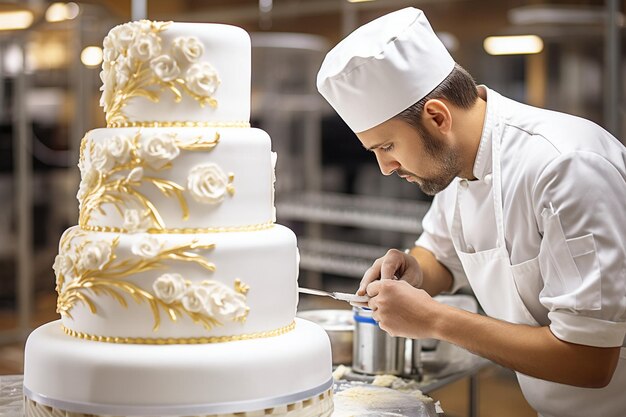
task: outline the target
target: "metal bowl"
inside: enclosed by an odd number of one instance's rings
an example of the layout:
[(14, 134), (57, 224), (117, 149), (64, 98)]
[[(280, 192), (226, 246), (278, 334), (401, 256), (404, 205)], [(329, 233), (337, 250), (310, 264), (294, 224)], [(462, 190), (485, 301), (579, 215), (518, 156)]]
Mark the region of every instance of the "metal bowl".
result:
[(328, 309), (322, 309), (320, 310), (311, 310), (301, 311), (297, 313), (298, 317), (311, 321), (321, 326), (328, 334), (331, 344), (333, 365), (345, 364), (350, 365), (352, 362), (353, 336), (355, 324), (352, 310)]

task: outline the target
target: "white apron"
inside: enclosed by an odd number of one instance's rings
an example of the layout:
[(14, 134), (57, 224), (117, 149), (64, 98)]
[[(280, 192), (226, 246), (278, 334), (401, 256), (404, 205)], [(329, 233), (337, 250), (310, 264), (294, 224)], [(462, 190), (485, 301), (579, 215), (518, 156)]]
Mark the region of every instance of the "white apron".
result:
[[(541, 275), (538, 258), (516, 265), (511, 265), (505, 241), (501, 181), (500, 149), (504, 123), (497, 119), (492, 136), (492, 152), (493, 164), (491, 196), (494, 204), (495, 224), (485, 224), (483, 229), (488, 233), (495, 229), (497, 235), (496, 248), (478, 252), (467, 252), (460, 212), (460, 205), (468, 186), (466, 179), (459, 181), (451, 229), (452, 240), (470, 284), (481, 306), (489, 316), (510, 322), (535, 326), (539, 326), (538, 320), (547, 324), (547, 309), (544, 317), (536, 318), (531, 315), (517, 289), (516, 282), (533, 283), (522, 287), (537, 289), (537, 293), (530, 295), (538, 300), (543, 281)], [(611, 382), (607, 387), (600, 389), (580, 388), (542, 380), (517, 373), (519, 383), (526, 399), (541, 417), (626, 417), (626, 348), (622, 348), (619, 363)], [(544, 215), (547, 229), (562, 231), (557, 214), (549, 210)], [(493, 222), (491, 219), (475, 219), (479, 221)], [(563, 245), (567, 244), (563, 236)]]

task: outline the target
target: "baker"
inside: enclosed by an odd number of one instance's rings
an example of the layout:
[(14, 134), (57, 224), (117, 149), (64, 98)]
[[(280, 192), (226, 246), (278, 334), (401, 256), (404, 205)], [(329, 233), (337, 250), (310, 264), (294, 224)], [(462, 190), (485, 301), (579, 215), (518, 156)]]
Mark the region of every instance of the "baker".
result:
[[(382, 329), (394, 336), (443, 339), (516, 371), (524, 396), (541, 417), (626, 417), (626, 253), (626, 149), (616, 138), (594, 123), (584, 119), (515, 102), (482, 85), (477, 86), (471, 76), (456, 63), (434, 33), (422, 10), (407, 8), (383, 16), (357, 29), (328, 53), (317, 76), (317, 88), (352, 130), (365, 148), (374, 154), (383, 175), (397, 174), (435, 198), (423, 221), (423, 232), (410, 251), (390, 250), (366, 271), (357, 294), (370, 294), (369, 306)], [(469, 284), (487, 315), (472, 314), (437, 302), (431, 297), (442, 292), (452, 293)]]

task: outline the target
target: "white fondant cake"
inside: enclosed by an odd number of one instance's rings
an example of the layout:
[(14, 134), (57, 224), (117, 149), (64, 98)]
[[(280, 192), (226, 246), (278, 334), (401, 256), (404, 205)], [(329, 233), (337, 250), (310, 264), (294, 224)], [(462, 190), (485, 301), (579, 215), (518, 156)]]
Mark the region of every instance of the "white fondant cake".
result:
[[(78, 227), (70, 228), (61, 239), (60, 257), (73, 257), (77, 260), (69, 260), (60, 272), (58, 307), (62, 315), (63, 326), (70, 332), (107, 337), (134, 338), (194, 338), (243, 335), (276, 331), (290, 327), (296, 312), (297, 288), (296, 238), (292, 231), (279, 224), (262, 231), (201, 234), (130, 234), (83, 231)], [(83, 267), (89, 261), (96, 267), (90, 270)], [(67, 280), (64, 270), (77, 276)], [(100, 257), (93, 253), (100, 251)], [(101, 271), (99, 265), (106, 265)]]
[(109, 127), (120, 127), (144, 123), (168, 123), (175, 122), (182, 125), (193, 123), (213, 124), (219, 126), (248, 123), (250, 115), (251, 66), (251, 47), (249, 35), (242, 29), (231, 25), (213, 24), (207, 29), (207, 24), (140, 21), (114, 27), (104, 40), (104, 59), (101, 77), (103, 84), (101, 101)]
[[(136, 232), (149, 230), (157, 232), (175, 232), (179, 229), (194, 229), (198, 232), (218, 231), (222, 229), (247, 230), (269, 227), (273, 221), (273, 196), (272, 165), (269, 136), (263, 130), (250, 128), (108, 128), (89, 131), (82, 142), (81, 163), (82, 180), (79, 195), (81, 210), (80, 226), (87, 230)], [(141, 204), (144, 198), (153, 203), (154, 207)]]
[(175, 23), (140, 21), (117, 26), (105, 37), (102, 101), (109, 127), (88, 132), (82, 142), (80, 159), (79, 224), (63, 234), (54, 266), (61, 318), (32, 332), (26, 344), (24, 385), (27, 417), (78, 414), (132, 416), (232, 415), (245, 416), (329, 416), (332, 412), (330, 343), (322, 328), (296, 318), (298, 263), (296, 240), (292, 230), (274, 223), (274, 162), (269, 135), (249, 127), (250, 41), (246, 31), (228, 25)]
[[(67, 336), (62, 331), (59, 322), (51, 322), (34, 331), (26, 346), (27, 361), (25, 371), (25, 390), (28, 398), (45, 406), (84, 414), (150, 416), (185, 416), (251, 412), (296, 405), (307, 400), (314, 400), (331, 389), (327, 367), (323, 362), (331, 360), (325, 331), (313, 323), (297, 319), (295, 329), (281, 336), (223, 343), (184, 345), (165, 345), (115, 344), (82, 340)], [(323, 406), (327, 414), (332, 410), (332, 402)]]

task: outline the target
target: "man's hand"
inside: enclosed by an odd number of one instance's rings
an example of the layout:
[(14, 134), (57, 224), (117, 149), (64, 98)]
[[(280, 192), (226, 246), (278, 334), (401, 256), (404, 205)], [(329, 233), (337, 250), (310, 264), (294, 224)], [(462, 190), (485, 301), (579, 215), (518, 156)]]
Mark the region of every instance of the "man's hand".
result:
[(422, 284), (423, 278), (422, 270), (416, 259), (410, 255), (395, 249), (391, 249), (382, 257), (377, 259), (369, 269), (365, 273), (361, 281), (357, 294), (362, 296), (366, 294), (366, 289), (369, 284), (377, 280), (390, 280), (397, 279), (408, 282), (411, 286), (419, 288)]
[(379, 280), (367, 285), (367, 293), (371, 298), (367, 306), (372, 310), (372, 318), (378, 322), (380, 328), (392, 336), (415, 338), (432, 338), (435, 333), (435, 320), (438, 316), (437, 311), (445, 306), (435, 301), (423, 290), (415, 288), (405, 281)]

